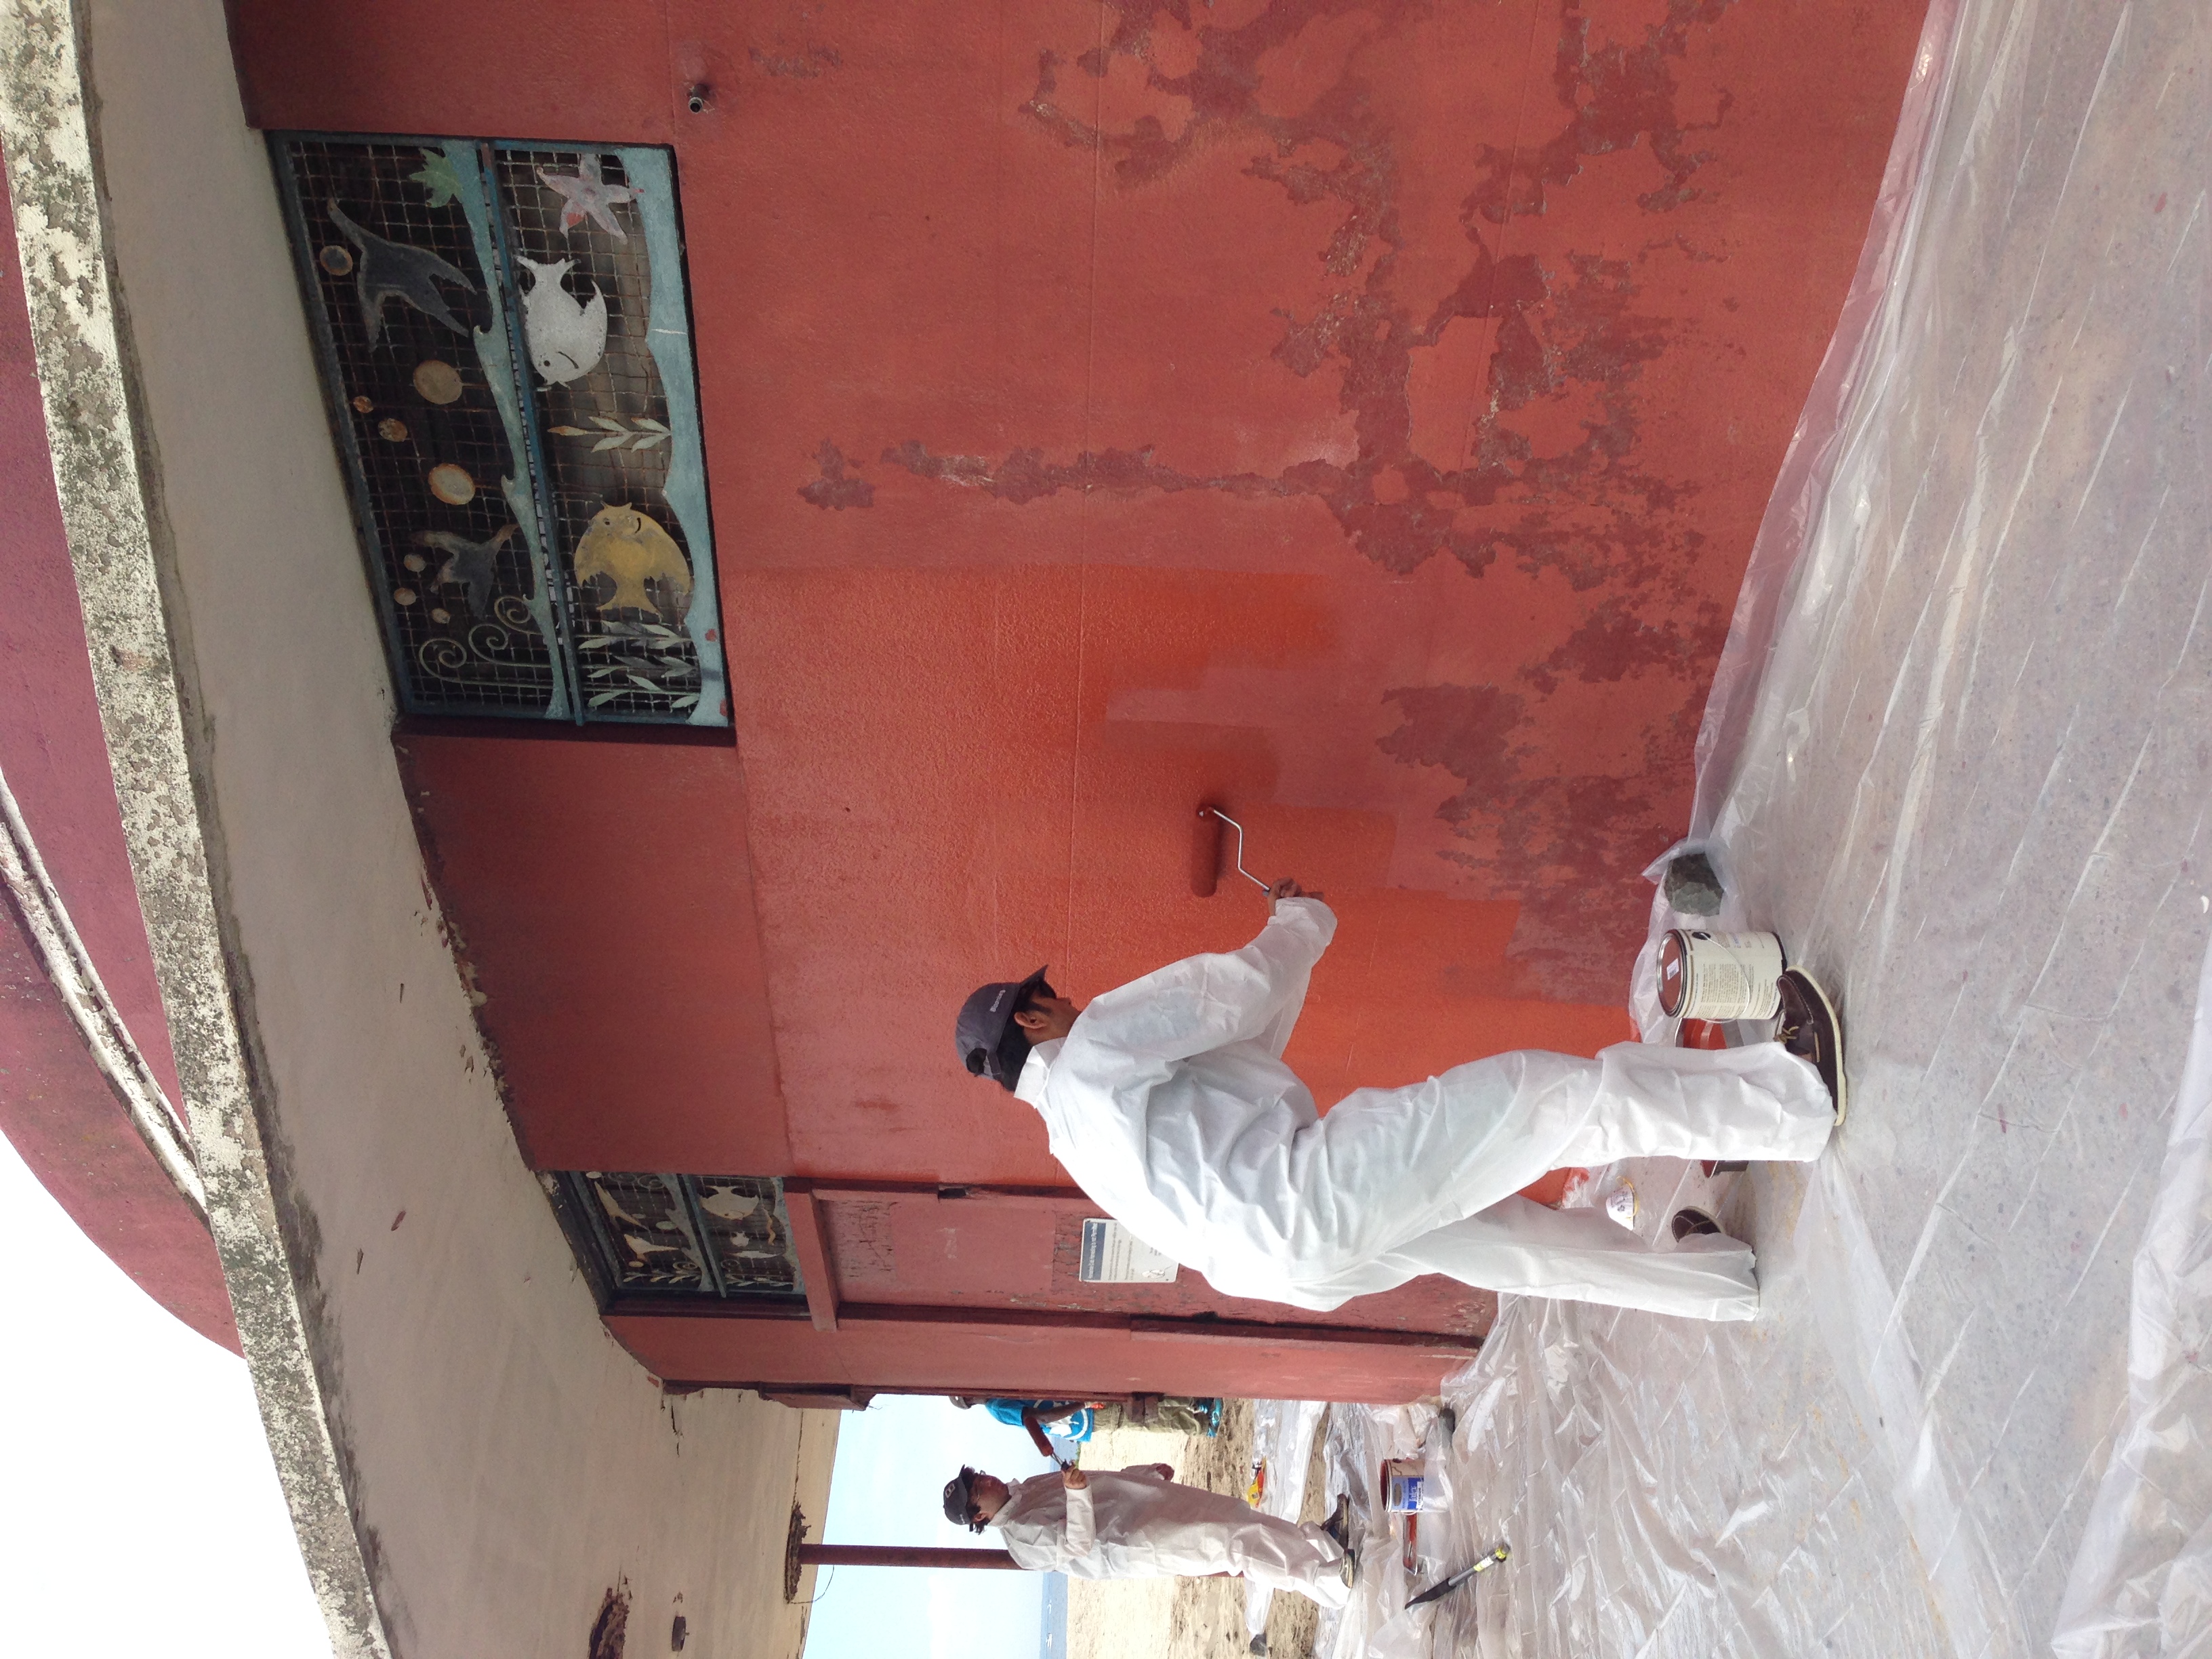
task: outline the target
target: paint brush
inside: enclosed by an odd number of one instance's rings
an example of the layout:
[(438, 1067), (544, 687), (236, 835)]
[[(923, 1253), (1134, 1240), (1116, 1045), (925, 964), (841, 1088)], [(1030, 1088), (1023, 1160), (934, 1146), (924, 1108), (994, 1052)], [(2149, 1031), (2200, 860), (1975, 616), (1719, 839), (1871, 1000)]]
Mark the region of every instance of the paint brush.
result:
[(1510, 1558), (1510, 1547), (1502, 1542), (1495, 1549), (1470, 1565), (1454, 1573), (1428, 1589), (1417, 1593), (1405, 1604), (1407, 1610), (1438, 1600), (1462, 1584)]

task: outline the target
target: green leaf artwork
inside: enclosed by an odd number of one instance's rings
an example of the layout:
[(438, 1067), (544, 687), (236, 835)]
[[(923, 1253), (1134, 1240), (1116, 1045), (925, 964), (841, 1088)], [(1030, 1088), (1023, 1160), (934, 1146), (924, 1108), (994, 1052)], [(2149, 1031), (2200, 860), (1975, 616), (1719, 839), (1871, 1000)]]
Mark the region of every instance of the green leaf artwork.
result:
[(429, 194), (429, 207), (442, 208), (455, 198), (462, 182), (449, 157), (443, 151), (422, 150), (425, 167), (419, 171), (408, 176), (411, 181), (422, 184)]

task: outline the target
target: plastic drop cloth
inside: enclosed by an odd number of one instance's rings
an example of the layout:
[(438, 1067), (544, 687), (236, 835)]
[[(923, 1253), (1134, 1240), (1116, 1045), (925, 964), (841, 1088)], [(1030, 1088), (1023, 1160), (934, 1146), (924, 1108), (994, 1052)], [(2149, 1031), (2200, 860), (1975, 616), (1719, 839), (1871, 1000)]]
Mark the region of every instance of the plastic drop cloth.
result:
[[(2212, 1243), (2212, 1051), (2199, 976), (2212, 927), (2212, 9), (2195, 1), (1936, 0), (1860, 271), (1762, 526), (1702, 731), (1693, 838), (1717, 853), (1738, 908), (1722, 920), (1771, 927), (1838, 998), (1850, 1038), (1851, 1119), (1816, 1166), (1756, 1166), (1728, 1193), (1722, 1220), (1759, 1247), (1763, 1311), (1750, 1325), (1713, 1327), (1562, 1304), (1510, 1302), (1479, 1359), (1449, 1384), (1460, 1429), (1435, 1462), (1455, 1494), (1435, 1528), (1447, 1566), (1508, 1540), (1514, 1559), (1426, 1614), (1401, 1615), (1379, 1586), (1339, 1622), (1334, 1654), (1542, 1656), (2104, 1656), (2212, 1653), (2212, 1393), (2203, 1358)], [(1631, 999), (1650, 1038), (1666, 1032), (1639, 977)]]
[[(1322, 1401), (1256, 1401), (1254, 1404), (1253, 1455), (1267, 1469), (1266, 1485), (1257, 1508), (1263, 1513), (1288, 1520), (1297, 1520), (1303, 1509), (1316, 1437), (1327, 1407)], [(1265, 1632), (1273, 1597), (1273, 1589), (1247, 1579), (1245, 1588), (1247, 1634), (1257, 1637)]]

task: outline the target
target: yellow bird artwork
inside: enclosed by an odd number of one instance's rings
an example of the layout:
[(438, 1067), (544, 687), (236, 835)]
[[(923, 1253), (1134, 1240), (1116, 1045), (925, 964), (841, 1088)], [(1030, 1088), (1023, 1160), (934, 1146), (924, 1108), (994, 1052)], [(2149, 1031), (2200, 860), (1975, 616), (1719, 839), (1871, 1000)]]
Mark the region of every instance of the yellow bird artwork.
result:
[[(652, 517), (630, 507), (610, 505), (599, 511), (579, 542), (572, 562), (580, 587), (602, 574), (615, 582), (615, 593), (599, 607), (602, 611), (647, 609), (664, 620), (680, 623), (688, 610), (693, 590), (692, 574), (676, 542)], [(669, 618), (644, 584), (657, 580), (675, 615)]]

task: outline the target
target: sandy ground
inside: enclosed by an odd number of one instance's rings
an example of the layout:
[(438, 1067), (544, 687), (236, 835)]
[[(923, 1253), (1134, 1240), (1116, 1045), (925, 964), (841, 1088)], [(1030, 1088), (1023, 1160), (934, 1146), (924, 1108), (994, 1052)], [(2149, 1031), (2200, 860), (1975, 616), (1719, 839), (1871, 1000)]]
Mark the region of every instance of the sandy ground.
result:
[[(1249, 1638), (1244, 1624), (1244, 1584), (1240, 1578), (1200, 1578), (1070, 1583), (1069, 1659), (1246, 1659)], [(1253, 1418), (1249, 1401), (1226, 1401), (1221, 1432), (1212, 1439), (1135, 1430), (1099, 1435), (1085, 1446), (1080, 1462), (1086, 1468), (1112, 1469), (1151, 1461), (1173, 1463), (1179, 1480), (1216, 1492), (1241, 1493), (1251, 1472)], [(1316, 1606), (1299, 1595), (1278, 1595), (1273, 1601), (1267, 1630), (1269, 1659), (1310, 1659), (1317, 1621)], [(1318, 1458), (1310, 1468), (1303, 1519), (1318, 1522), (1323, 1514)]]

